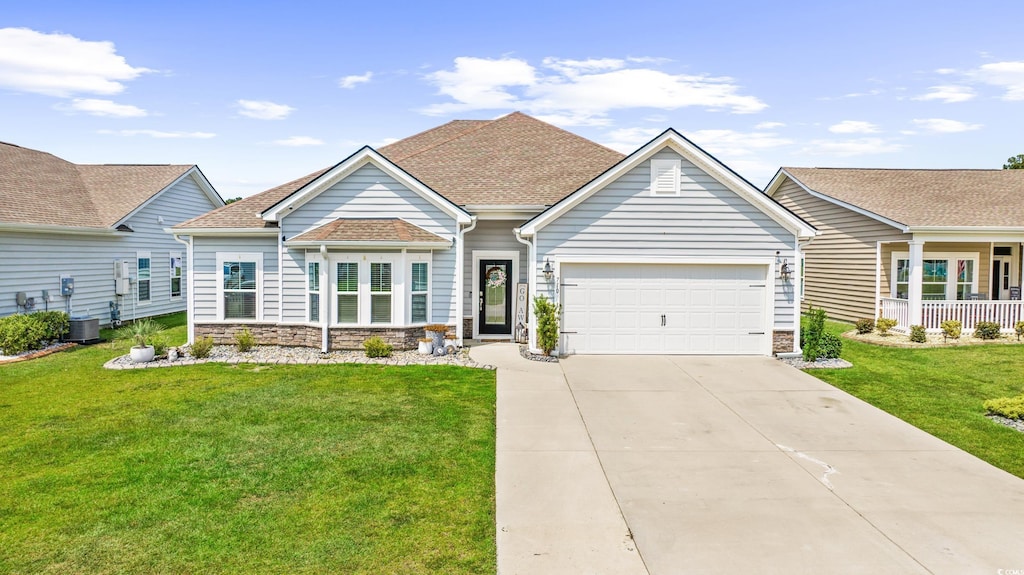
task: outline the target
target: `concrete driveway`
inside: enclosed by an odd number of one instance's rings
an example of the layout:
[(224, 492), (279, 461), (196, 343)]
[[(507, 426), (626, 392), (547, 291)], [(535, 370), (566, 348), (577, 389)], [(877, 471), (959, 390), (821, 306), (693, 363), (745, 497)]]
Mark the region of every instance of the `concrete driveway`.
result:
[(768, 357), (577, 356), (552, 365), (526, 361), (508, 343), (474, 347), (473, 357), (498, 366), (497, 489), (498, 567), (501, 575), (557, 573), (673, 574), (678, 573), (1001, 573), (1024, 573), (1024, 482), (826, 384)]

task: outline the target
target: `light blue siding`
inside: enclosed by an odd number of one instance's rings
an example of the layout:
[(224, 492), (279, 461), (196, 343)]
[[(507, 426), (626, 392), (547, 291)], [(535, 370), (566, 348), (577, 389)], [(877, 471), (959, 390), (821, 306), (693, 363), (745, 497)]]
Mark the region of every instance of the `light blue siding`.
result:
[(199, 236), (194, 238), (194, 257), (195, 261), (194, 278), (196, 296), (194, 306), (195, 321), (200, 322), (218, 321), (217, 312), (217, 288), (220, 277), (217, 261), (217, 252), (254, 253), (262, 254), (263, 274), (263, 299), (264, 321), (279, 321), (279, 304), (277, 242), (276, 236), (262, 237), (240, 237), (228, 238)]
[[(792, 233), (711, 176), (672, 150), (666, 149), (654, 155), (653, 159), (681, 159), (681, 195), (653, 197), (650, 193), (650, 161), (644, 162), (601, 189), (537, 233), (537, 262), (567, 256), (617, 256), (621, 258), (653, 256), (724, 258), (730, 257), (774, 258), (777, 250), (792, 262), (795, 238)], [(778, 280), (775, 287), (774, 327), (781, 329), (793, 328), (794, 323), (792, 288)], [(535, 268), (538, 290), (551, 296), (553, 286), (544, 280), (538, 264)]]
[[(36, 309), (66, 310), (68, 302), (59, 295), (59, 275), (69, 275), (75, 278), (75, 293), (69, 303), (73, 314), (98, 318), (101, 324), (110, 323), (109, 302), (120, 302), (122, 320), (185, 311), (187, 287), (187, 247), (162, 230), (185, 220), (202, 214), (216, 207), (190, 176), (165, 190), (125, 222), (135, 231), (108, 235), (78, 235), (51, 233), (0, 232), (0, 317), (16, 312), (15, 293), (21, 291), (36, 299)], [(136, 258), (139, 251), (150, 251), (151, 265), (151, 298), (149, 302), (137, 302), (133, 286), (133, 294), (119, 297), (114, 294), (114, 261), (128, 261), (130, 276), (137, 277)], [(181, 297), (170, 297), (170, 253), (179, 253), (182, 259)], [(42, 302), (43, 289), (50, 291), (55, 301)]]
[(463, 314), (467, 318), (472, 317), (473, 307), (477, 301), (475, 294), (476, 286), (472, 285), (473, 279), (473, 251), (510, 251), (519, 253), (519, 278), (515, 278), (512, 283), (527, 281), (528, 253), (527, 246), (516, 240), (513, 230), (522, 222), (512, 220), (484, 220), (478, 222), (475, 228), (466, 235), (466, 248), (464, 265), (465, 291)]

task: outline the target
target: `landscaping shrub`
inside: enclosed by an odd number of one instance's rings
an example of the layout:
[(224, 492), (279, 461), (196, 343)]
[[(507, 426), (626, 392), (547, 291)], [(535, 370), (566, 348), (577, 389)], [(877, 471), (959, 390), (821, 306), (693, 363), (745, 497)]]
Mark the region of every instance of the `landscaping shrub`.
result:
[(256, 344), (255, 338), (251, 333), (248, 328), (244, 328), (240, 331), (236, 331), (234, 335), (238, 352), (246, 352), (251, 350)]
[(890, 318), (879, 318), (876, 323), (876, 329), (880, 335), (885, 336), (889, 336), (889, 331), (897, 325), (897, 320)]
[(537, 325), (537, 344), (545, 355), (549, 355), (557, 346), (559, 338), (558, 320), (559, 306), (541, 295), (534, 298), (534, 313), (536, 317)]
[(47, 325), (42, 321), (32, 316), (36, 314), (15, 314), (0, 319), (0, 347), (6, 355), (15, 355), (42, 347), (42, 342), (47, 339), (48, 331)]
[(995, 322), (981, 321), (976, 324), (974, 334), (975, 337), (986, 340), (993, 340), (1000, 337), (1000, 324)]
[(214, 339), (210, 336), (205, 336), (195, 340), (190, 349), (190, 354), (195, 358), (203, 359), (209, 356), (214, 345)]
[(1017, 321), (1014, 328), (1017, 336), (1017, 340), (1020, 341), (1022, 335), (1024, 335), (1024, 321)]
[(948, 338), (955, 339), (959, 339), (961, 334), (962, 326), (961, 322), (958, 320), (944, 320), (940, 325), (943, 333), (944, 341)]
[(364, 341), (363, 344), (367, 357), (371, 358), (390, 357), (392, 350), (392, 346), (386, 342), (381, 338), (377, 336), (373, 336)]
[(829, 333), (823, 333), (819, 339), (818, 348), (818, 358), (833, 359), (839, 358), (843, 347), (843, 343), (840, 337)]
[(41, 311), (30, 314), (30, 316), (44, 325), (46, 330), (45, 341), (54, 342), (58, 341), (69, 332), (69, 317), (67, 313), (62, 311)]
[(920, 343), (926, 343), (926, 333), (924, 325), (912, 325), (910, 328), (910, 334), (909, 338), (911, 342)]
[(1019, 420), (1024, 419), (1024, 395), (1012, 397), (1005, 397), (985, 401), (983, 405), (990, 413), (1011, 419), (1015, 419)]
[(806, 320), (804, 329), (802, 329), (802, 339), (803, 359), (806, 361), (814, 361), (821, 356), (821, 343), (824, 332), (824, 326), (827, 318), (827, 314), (824, 309), (818, 308), (809, 307), (809, 309), (805, 317)]
[(875, 327), (875, 323), (874, 319), (868, 318), (858, 319), (855, 323), (856, 329), (858, 334), (868, 334), (874, 331)]

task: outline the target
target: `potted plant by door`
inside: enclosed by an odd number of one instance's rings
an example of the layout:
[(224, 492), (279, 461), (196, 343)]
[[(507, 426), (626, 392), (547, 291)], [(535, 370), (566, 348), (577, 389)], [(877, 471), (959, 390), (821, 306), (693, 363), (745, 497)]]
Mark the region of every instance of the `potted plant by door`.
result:
[(153, 343), (154, 336), (163, 330), (163, 326), (157, 322), (150, 319), (144, 318), (118, 330), (118, 339), (131, 340), (134, 344), (130, 350), (130, 357), (133, 363), (145, 363), (153, 360), (155, 356), (155, 349)]
[(418, 353), (420, 354), (429, 355), (433, 353), (433, 339), (426, 337), (418, 339)]
[(432, 340), (434, 350), (436, 350), (444, 347), (444, 340), (448, 327), (443, 324), (431, 324), (424, 326), (425, 335)]

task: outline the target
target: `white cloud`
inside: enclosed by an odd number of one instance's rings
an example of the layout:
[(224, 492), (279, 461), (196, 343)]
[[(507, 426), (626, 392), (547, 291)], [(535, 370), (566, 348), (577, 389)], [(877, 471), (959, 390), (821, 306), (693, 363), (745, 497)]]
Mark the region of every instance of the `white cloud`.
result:
[(625, 154), (631, 153), (664, 131), (663, 129), (655, 128), (642, 128), (634, 127), (613, 130), (607, 133), (601, 144)]
[(277, 120), (284, 119), (296, 109), (284, 104), (280, 104), (268, 101), (260, 101), (240, 99), (236, 103), (240, 110), (240, 114), (247, 117), (264, 120)]
[(110, 100), (98, 99), (81, 99), (75, 98), (68, 104), (61, 104), (55, 107), (61, 110), (83, 112), (96, 116), (119, 117), (143, 117), (148, 116), (148, 112), (145, 110), (136, 106), (116, 103)]
[(879, 132), (877, 125), (864, 121), (845, 120), (837, 124), (831, 125), (828, 129), (831, 133), (849, 134), (854, 134), (875, 133)]
[(950, 68), (940, 68), (935, 70), (936, 73), (942, 75), (948, 75), (953, 74), (957, 72), (956, 69)]
[(325, 144), (325, 142), (317, 138), (306, 136), (294, 136), (272, 142), (277, 145), (293, 147), (320, 146)]
[(931, 119), (914, 119), (913, 123), (920, 128), (929, 132), (936, 133), (956, 133), (980, 129), (984, 125), (967, 123), (955, 120), (933, 118)]
[(160, 139), (207, 139), (215, 137), (217, 134), (206, 132), (173, 132), (145, 129), (136, 129), (132, 130), (120, 130), (116, 131), (110, 130), (98, 130), (102, 134), (113, 134), (125, 136), (148, 136)]
[(800, 152), (811, 155), (830, 155), (842, 157), (877, 154), (894, 153), (905, 149), (904, 145), (878, 137), (867, 137), (847, 140), (812, 140), (809, 145), (802, 149)]
[(372, 71), (368, 71), (361, 75), (351, 75), (343, 77), (339, 81), (339, 87), (347, 89), (354, 89), (358, 84), (367, 83), (372, 79), (373, 75)]
[(606, 125), (610, 123), (607, 116), (612, 110), (632, 108), (651, 108), (669, 110), (692, 106), (727, 110), (733, 113), (754, 113), (768, 106), (756, 97), (738, 94), (739, 88), (732, 78), (701, 75), (673, 75), (652, 68), (631, 67), (632, 61), (616, 59), (575, 60), (547, 58), (542, 61), (543, 70), (539, 70), (524, 60), (512, 58), (492, 59), (460, 57), (455, 59), (455, 69), (431, 73), (426, 78), (438, 87), (439, 94), (449, 96), (454, 101), (431, 105), (421, 111), (429, 116), (473, 110), (521, 109), (547, 121), (564, 125)]
[(791, 140), (766, 132), (742, 132), (724, 129), (709, 129), (689, 132), (685, 136), (702, 148), (715, 155), (734, 156), (744, 156), (752, 154), (756, 151), (775, 148), (791, 144)]
[(754, 128), (757, 130), (769, 130), (786, 126), (786, 124), (782, 122), (775, 122), (770, 121), (766, 122), (762, 122), (755, 125)]
[(973, 89), (967, 86), (947, 85), (929, 87), (929, 93), (912, 98), (912, 99), (921, 101), (938, 100), (944, 103), (956, 103), (970, 100), (975, 97), (975, 93)]
[(88, 93), (108, 95), (120, 93), (125, 89), (123, 83), (153, 70), (130, 66), (122, 56), (117, 55), (114, 43), (106, 41), (86, 41), (67, 34), (48, 34), (25, 28), (0, 28), (0, 85), (14, 90), (67, 98), (76, 93)]
[(1005, 88), (1004, 100), (1015, 101), (1024, 100), (1024, 61), (1011, 61), (986, 64), (967, 75), (983, 83)]

